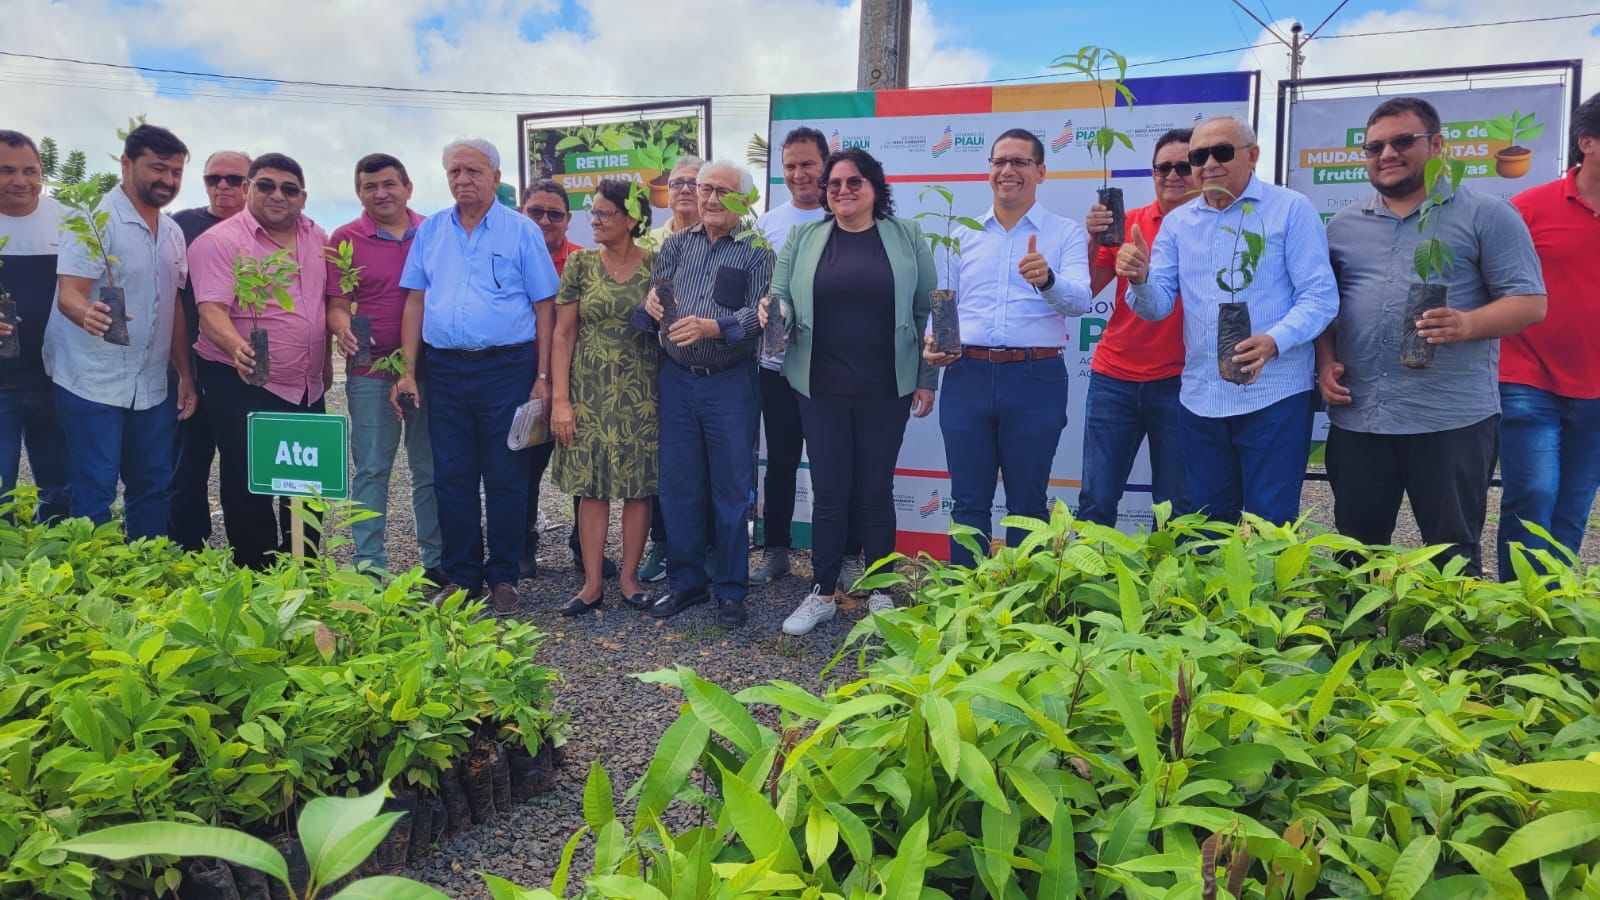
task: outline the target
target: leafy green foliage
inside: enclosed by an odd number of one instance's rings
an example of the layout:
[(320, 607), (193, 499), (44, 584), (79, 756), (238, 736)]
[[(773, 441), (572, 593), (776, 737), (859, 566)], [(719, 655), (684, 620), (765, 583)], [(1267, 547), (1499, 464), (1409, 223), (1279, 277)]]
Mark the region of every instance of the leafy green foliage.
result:
[(63, 228), (69, 233), (95, 258), (99, 258), (106, 268), (106, 284), (114, 288), (116, 284), (112, 267), (120, 262), (117, 257), (107, 252), (105, 243), (110, 213), (99, 208), (107, 192), (97, 182), (79, 180), (75, 182), (63, 182), (56, 187), (55, 197), (70, 211), (63, 221)]
[(300, 269), (289, 249), (279, 249), (262, 258), (240, 255), (234, 259), (233, 270), (237, 301), (240, 307), (251, 314), (253, 323), (258, 322), (260, 314), (274, 302), (287, 313), (294, 310), (294, 301), (289, 289)]
[(931, 210), (916, 213), (915, 219), (936, 219), (943, 223), (943, 233), (922, 231), (921, 236), (928, 241), (931, 250), (937, 253), (942, 250), (945, 255), (945, 278), (942, 283), (947, 289), (957, 290), (956, 275), (959, 269), (958, 260), (961, 253), (961, 239), (954, 235), (954, 228), (958, 225), (977, 232), (983, 232), (983, 225), (972, 218), (955, 215), (953, 193), (942, 185), (930, 184), (919, 193), (919, 201), (926, 202), (930, 194), (939, 197), (945, 204), (945, 211)]
[[(1243, 219), (1256, 211), (1253, 203), (1245, 202), (1240, 205), (1241, 215), (1241, 227), (1222, 226), (1222, 230), (1234, 236), (1234, 242), (1228, 266), (1218, 269), (1215, 274), (1215, 282), (1219, 288), (1237, 300), (1237, 295), (1244, 292), (1252, 284), (1266, 245), (1265, 235), (1242, 227)], [(1218, 185), (1204, 185), (1199, 191), (1219, 193), (1236, 202), (1238, 197), (1225, 187)]]
[[(1125, 83), (1128, 64), (1124, 56), (1112, 50), (1092, 45), (1084, 45), (1075, 54), (1059, 56), (1050, 67), (1068, 70), (1095, 82), (1106, 82), (1107, 69), (1114, 68), (1117, 76), (1111, 82), (1111, 87), (1124, 101), (1130, 110), (1135, 104), (1135, 97)], [(1091, 156), (1098, 154), (1103, 164), (1103, 188), (1109, 181), (1109, 154), (1119, 142), (1129, 150), (1135, 149), (1130, 136), (1109, 126), (1109, 112), (1102, 90), (1098, 94), (1102, 117), (1102, 125), (1090, 139), (1088, 146)]]
[(360, 276), (366, 267), (353, 265), (353, 242), (346, 240), (340, 242), (337, 247), (324, 247), (324, 256), (339, 272), (338, 284), (340, 293), (352, 299), (352, 309), (355, 309), (354, 295), (360, 283)]
[[(264, 573), (237, 569), (223, 550), (185, 553), (163, 539), (127, 543), (114, 523), (96, 528), (81, 518), (50, 527), (8, 523), (31, 520), (35, 492), (24, 489), (0, 510), (0, 896), (80, 897), (146, 891), (175, 882), (180, 872), (148, 861), (87, 867), (63, 851), (61, 842), (96, 829), (142, 821), (240, 827), (265, 835), (283, 829), (300, 813), (303, 824), (324, 821), (318, 798), (369, 790), (394, 780), (434, 790), (440, 772), (465, 756), (474, 737), (520, 741), (532, 751), (560, 735), (561, 723), (551, 714), (553, 673), (533, 662), (544, 635), (526, 623), (480, 618), (482, 607), (459, 596), (436, 606), (423, 600), (419, 569), (381, 585), (326, 558), (299, 561), (286, 557)], [(350, 506), (324, 507), (324, 533), (333, 536)]]
[(1444, 277), (1454, 265), (1455, 257), (1448, 244), (1436, 238), (1439, 223), (1446, 201), (1454, 196), (1465, 176), (1466, 162), (1456, 157), (1433, 157), (1425, 164), (1424, 181), (1430, 190), (1419, 211), (1418, 230), (1429, 234), (1428, 238), (1420, 241), (1414, 252), (1414, 267), (1421, 281), (1427, 283), (1431, 277)]
[(1541, 136), (1545, 129), (1544, 125), (1536, 122), (1534, 113), (1521, 114), (1519, 110), (1514, 110), (1510, 115), (1497, 115), (1485, 123), (1488, 136), (1492, 139), (1515, 145), (1522, 141), (1532, 141)]
[(369, 368), (374, 371), (391, 375), (397, 378), (402, 377), (410, 371), (410, 363), (403, 350), (397, 350), (383, 357), (375, 360)]
[[(631, 825), (616, 817), (601, 769), (592, 770), (588, 825), (597, 850), (584, 897), (978, 898), (1167, 897), (1582, 897), (1600, 889), (1600, 572), (1577, 572), (1550, 551), (1515, 549), (1515, 580), (1502, 585), (1462, 576), (1463, 561), (1437, 562), (1443, 547), (1396, 551), (1250, 519), (1236, 527), (1157, 509), (1154, 532), (1137, 536), (1074, 520), (1060, 503), (1048, 522), (1011, 518), (1029, 537), (967, 571), (924, 560), (908, 575), (879, 565), (862, 586), (909, 588), (916, 603), (858, 623), (827, 673), (822, 694), (779, 680), (730, 695), (684, 667), (638, 676), (683, 691), (684, 705), (631, 794), (638, 801)], [(698, 827), (669, 829), (660, 812), (678, 803), (700, 812)], [(565, 893), (570, 857), (549, 889), (521, 895), (547, 898)]]
[[(288, 865), (281, 853), (270, 844), (242, 832), (178, 822), (152, 822), (115, 826), (75, 838), (60, 845), (62, 851), (98, 856), (119, 861), (149, 856), (210, 857), (257, 870), (277, 880), (293, 900), (315, 900), (324, 889), (353, 870), (372, 853), (402, 814), (380, 812), (388, 787), (382, 786), (367, 794), (348, 798), (322, 797), (309, 801), (299, 819), (298, 835), (309, 862), (309, 883), (298, 894), (291, 880)], [(438, 890), (406, 879), (380, 876), (358, 880), (335, 894), (333, 898), (382, 897), (386, 900), (445, 898)]]
[(759, 188), (753, 187), (747, 192), (731, 192), (721, 197), (721, 204), (740, 218), (739, 230), (736, 235), (739, 240), (749, 239), (752, 245), (771, 251), (775, 251), (767, 237), (755, 224), (761, 200)]
[(769, 168), (770, 157), (770, 147), (768, 139), (761, 134), (753, 133), (747, 143), (746, 152), (746, 161), (751, 165), (765, 171)]

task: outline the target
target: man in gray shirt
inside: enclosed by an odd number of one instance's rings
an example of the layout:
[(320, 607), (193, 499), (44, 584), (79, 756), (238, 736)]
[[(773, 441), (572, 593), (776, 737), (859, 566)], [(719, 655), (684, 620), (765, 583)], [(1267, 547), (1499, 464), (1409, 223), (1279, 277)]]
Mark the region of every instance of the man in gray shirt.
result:
[[(1408, 497), (1425, 543), (1450, 545), (1452, 554), (1467, 558), (1466, 573), (1481, 575), (1480, 541), (1489, 482), (1498, 453), (1499, 400), (1497, 391), (1499, 340), (1543, 319), (1546, 301), (1540, 265), (1526, 226), (1508, 202), (1463, 188), (1450, 195), (1448, 185), (1425, 185), (1427, 160), (1445, 153), (1438, 113), (1424, 99), (1401, 97), (1382, 102), (1368, 119), (1364, 151), (1375, 194), (1365, 203), (1342, 210), (1328, 225), (1330, 254), (1341, 297), (1338, 318), (1316, 341), (1318, 387), (1328, 406), (1332, 427), (1325, 452), (1338, 530), (1367, 544), (1389, 544), (1403, 495)], [(1429, 278), (1448, 286), (1446, 306), (1429, 310), (1414, 323), (1419, 339), (1435, 346), (1432, 367), (1411, 369), (1400, 361), (1408, 291), (1417, 277), (1413, 259), (1420, 243), (1434, 237), (1448, 247), (1454, 262)], [(1446, 194), (1424, 233), (1418, 228), (1424, 203), (1435, 186)]]

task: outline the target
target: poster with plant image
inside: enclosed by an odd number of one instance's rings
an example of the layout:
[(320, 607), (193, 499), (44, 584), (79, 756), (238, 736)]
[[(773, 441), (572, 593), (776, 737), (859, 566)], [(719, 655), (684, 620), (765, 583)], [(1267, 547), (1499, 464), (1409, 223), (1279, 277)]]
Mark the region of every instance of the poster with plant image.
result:
[(686, 155), (705, 157), (710, 141), (710, 100), (690, 100), (667, 103), (523, 115), (518, 117), (520, 192), (541, 179), (554, 179), (568, 191), (569, 222), (566, 239), (586, 247), (594, 243), (587, 216), (598, 185), (605, 180), (624, 179), (646, 188), (654, 226), (670, 218), (668, 174), (678, 159)]

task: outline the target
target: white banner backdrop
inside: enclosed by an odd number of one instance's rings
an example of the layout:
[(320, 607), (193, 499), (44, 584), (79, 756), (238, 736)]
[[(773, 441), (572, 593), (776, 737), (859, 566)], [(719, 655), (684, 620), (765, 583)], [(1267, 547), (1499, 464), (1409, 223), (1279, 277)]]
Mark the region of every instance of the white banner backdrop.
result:
[[(868, 150), (883, 164), (892, 186), (897, 215), (908, 217), (935, 206), (921, 204), (918, 195), (927, 184), (940, 184), (954, 192), (956, 213), (976, 217), (992, 206), (987, 159), (995, 137), (1009, 128), (1026, 128), (1040, 137), (1046, 148), (1047, 178), (1038, 195), (1044, 207), (1080, 222), (1094, 201), (1103, 176), (1097, 159), (1091, 159), (1086, 144), (1102, 120), (1100, 97), (1107, 99), (1110, 126), (1132, 136), (1134, 150), (1118, 147), (1111, 155), (1112, 184), (1123, 189), (1129, 210), (1154, 200), (1149, 167), (1156, 139), (1170, 128), (1189, 127), (1209, 116), (1228, 114), (1253, 119), (1257, 72), (1237, 72), (1129, 80), (1137, 104), (1130, 109), (1109, 89), (1091, 83), (774, 96), (770, 132), (769, 205), (788, 199), (781, 177), (781, 144), (790, 130), (802, 125), (820, 129), (835, 150), (853, 145)], [(899, 551), (925, 551), (942, 558), (948, 555), (949, 484), (937, 409), (930, 417), (910, 421), (898, 462), (895, 486)], [(1049, 494), (1075, 509), (1082, 472), (1082, 430), (1091, 356), (1114, 302), (1114, 284), (1097, 297), (1091, 314), (1067, 322), (1068, 419), (1052, 469)], [(1142, 449), (1119, 512), (1119, 526), (1130, 528), (1150, 522), (1150, 469)], [(803, 466), (797, 493), (795, 536), (797, 545), (809, 544), (809, 478)], [(995, 524), (1004, 514), (1003, 484), (995, 502)]]

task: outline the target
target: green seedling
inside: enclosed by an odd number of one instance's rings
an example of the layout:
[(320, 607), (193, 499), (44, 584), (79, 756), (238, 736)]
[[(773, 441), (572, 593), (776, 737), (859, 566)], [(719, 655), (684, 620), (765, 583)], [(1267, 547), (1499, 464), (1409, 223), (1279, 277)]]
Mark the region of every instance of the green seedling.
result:
[(355, 305), (354, 295), (360, 283), (360, 276), (366, 267), (353, 265), (353, 243), (347, 240), (339, 243), (337, 247), (324, 248), (324, 256), (337, 270), (339, 274), (338, 283), (341, 294), (351, 298), (353, 309)]
[(91, 256), (100, 260), (105, 265), (106, 286), (117, 287), (112, 267), (121, 261), (106, 251), (110, 212), (98, 209), (106, 193), (96, 181), (78, 181), (77, 183), (56, 185), (56, 198), (71, 211), (63, 222), (63, 227)]
[[(1105, 82), (1108, 69), (1115, 68), (1116, 78), (1111, 80), (1112, 87), (1131, 110), (1136, 99), (1125, 83), (1128, 65), (1125, 56), (1112, 50), (1092, 45), (1082, 46), (1075, 54), (1059, 56), (1050, 66), (1079, 74), (1092, 81)], [(1109, 108), (1105, 102), (1104, 91), (1097, 93), (1102, 114), (1102, 124), (1089, 139), (1088, 148), (1092, 156), (1100, 156), (1103, 169), (1102, 187), (1108, 186), (1110, 169), (1109, 154), (1118, 142), (1130, 150), (1134, 149), (1131, 136), (1109, 126)]]
[(374, 361), (369, 368), (373, 371), (388, 374), (397, 378), (405, 376), (410, 370), (410, 363), (403, 350), (397, 350)]
[(917, 213), (914, 218), (920, 220), (926, 218), (939, 220), (943, 226), (942, 234), (936, 231), (923, 231), (922, 236), (936, 253), (941, 250), (945, 251), (943, 285), (950, 290), (956, 290), (959, 270), (958, 261), (962, 251), (961, 240), (954, 233), (955, 226), (960, 225), (976, 232), (983, 232), (983, 225), (976, 220), (965, 216), (959, 216), (954, 213), (954, 199), (951, 191), (940, 185), (927, 185), (919, 195), (919, 200), (926, 201), (931, 193), (942, 199), (945, 205), (944, 211), (933, 210)]
[(1463, 160), (1452, 157), (1435, 157), (1428, 160), (1424, 172), (1424, 183), (1430, 186), (1430, 192), (1419, 211), (1418, 230), (1429, 236), (1420, 242), (1414, 252), (1414, 267), (1422, 283), (1429, 283), (1432, 277), (1443, 278), (1455, 264), (1455, 257), (1448, 244), (1436, 237), (1445, 202), (1455, 195), (1465, 176), (1466, 164)]
[(293, 312), (294, 301), (289, 289), (300, 269), (288, 249), (280, 249), (263, 258), (241, 255), (234, 260), (233, 272), (238, 306), (251, 314), (253, 328), (258, 328), (259, 316), (273, 301), (286, 312)]

